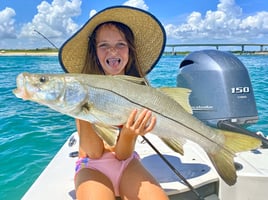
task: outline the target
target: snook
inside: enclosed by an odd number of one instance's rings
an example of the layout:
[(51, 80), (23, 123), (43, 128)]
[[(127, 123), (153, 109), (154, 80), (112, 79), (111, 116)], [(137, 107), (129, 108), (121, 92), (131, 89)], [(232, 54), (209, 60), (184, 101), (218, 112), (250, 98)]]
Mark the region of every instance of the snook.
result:
[(261, 141), (255, 138), (240, 134), (211, 128), (195, 118), (190, 113), (190, 107), (188, 103), (189, 90), (180, 88), (154, 88), (142, 85), (140, 79), (124, 76), (112, 76), (75, 74), (43, 75), (23, 73), (17, 77), (17, 89), (13, 91), (17, 97), (37, 102), (47, 106), (57, 111), (70, 116), (88, 121), (94, 124), (100, 135), (108, 144), (113, 145), (116, 137), (113, 131), (115, 126), (119, 126), (124, 124), (133, 109), (141, 110), (146, 108), (152, 111), (157, 118), (157, 123), (152, 133), (160, 137), (170, 146), (178, 152), (182, 152), (182, 145), (185, 139), (190, 140), (198, 144), (205, 150), (219, 174), (226, 183), (230, 185), (235, 184), (237, 178), (233, 160), (236, 152), (249, 150), (260, 145)]

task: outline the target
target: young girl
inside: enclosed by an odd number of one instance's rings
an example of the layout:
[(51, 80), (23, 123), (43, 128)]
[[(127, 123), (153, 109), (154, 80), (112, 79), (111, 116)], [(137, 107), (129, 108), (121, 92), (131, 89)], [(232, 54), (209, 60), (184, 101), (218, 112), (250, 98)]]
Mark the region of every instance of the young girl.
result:
[[(165, 41), (165, 34), (161, 25), (153, 16), (146, 12), (134, 8), (120, 6), (122, 7), (114, 7), (103, 10), (87, 22), (83, 28), (64, 44), (60, 51), (60, 60), (62, 65), (67, 72), (73, 72), (93, 74), (114, 75), (130, 75), (139, 77), (143, 77), (150, 71), (161, 55)], [(144, 168), (139, 160), (139, 155), (134, 151), (136, 139), (138, 135), (144, 135), (149, 132), (154, 128), (156, 121), (150, 110), (137, 111), (139, 110), (133, 110), (124, 126), (119, 128), (119, 134), (116, 145), (112, 147), (106, 144), (98, 135), (91, 123), (76, 119), (77, 128), (80, 139), (79, 152), (79, 158), (76, 164), (76, 171), (75, 180), (76, 194), (78, 199), (114, 199), (119, 196), (123, 199), (148, 199), (161, 200), (168, 199), (166, 195), (160, 186), (151, 174)], [(83, 43), (86, 37), (88, 38), (88, 42)]]

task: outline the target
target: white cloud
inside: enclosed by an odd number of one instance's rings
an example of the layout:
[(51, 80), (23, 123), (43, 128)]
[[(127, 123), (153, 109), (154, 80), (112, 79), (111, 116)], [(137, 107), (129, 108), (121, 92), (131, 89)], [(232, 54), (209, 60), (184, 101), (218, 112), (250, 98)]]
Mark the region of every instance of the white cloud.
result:
[(90, 18), (96, 14), (98, 12), (95, 10), (91, 10), (89, 16)]
[(78, 25), (72, 20), (72, 17), (79, 16), (81, 11), (80, 8), (81, 4), (81, 0), (53, 0), (51, 4), (43, 0), (37, 7), (38, 13), (34, 17), (31, 22), (28, 23), (23, 26), (21, 32), (20, 37), (33, 37), (33, 34), (37, 34), (33, 31), (36, 30), (40, 32), (44, 35), (49, 38), (65, 38), (69, 36), (73, 33), (78, 29)]
[(220, 2), (217, 6), (219, 12), (220, 11), (226, 13), (229, 17), (234, 16), (232, 17), (240, 16), (242, 13), (242, 9), (238, 6), (235, 4), (235, 0), (220, 0)]
[(256, 38), (264, 38), (265, 35), (268, 36), (268, 12), (260, 12), (253, 16), (243, 18), (242, 8), (236, 5), (234, 0), (220, 0), (216, 11), (208, 10), (204, 16), (198, 12), (192, 12), (187, 18), (186, 22), (182, 24), (178, 25), (167, 24), (165, 27), (168, 37), (173, 41), (177, 41), (186, 43), (197, 42), (202, 43), (206, 43), (215, 41), (234, 42), (256, 42)]
[(16, 38), (15, 27), (15, 21), (13, 17), (17, 14), (15, 12), (12, 8), (6, 7), (4, 10), (0, 11), (0, 39), (3, 39)]
[[(123, 5), (128, 6), (139, 8), (144, 10), (148, 10), (149, 8), (144, 1), (145, 0), (129, 0), (124, 3), (123, 4)], [(89, 14), (89, 16), (90, 18), (96, 14), (98, 12), (95, 10), (91, 10)]]
[(143, 0), (130, 0), (126, 1), (123, 5), (130, 6), (138, 8), (145, 10), (148, 10), (149, 8)]
[[(144, 10), (148, 10), (149, 8), (145, 3), (143, 0), (129, 0), (124, 3), (123, 4), (123, 5), (128, 6), (139, 8)], [(98, 12), (95, 10), (91, 10), (89, 14), (89, 16), (90, 18), (96, 14)]]
[[(179, 22), (165, 25), (168, 39), (166, 43), (212, 43), (216, 41), (221, 43), (244, 42), (254, 43), (267, 41), (268, 35), (268, 11), (262, 11), (250, 16), (245, 16), (241, 7), (237, 6), (234, 0), (219, 0), (216, 10), (209, 10), (203, 14), (199, 12), (193, 12), (188, 15), (183, 23)], [(83, 0), (54, 0), (50, 3), (43, 0), (37, 7), (37, 12), (31, 21), (25, 24), (20, 24), (15, 22), (16, 13), (14, 9), (8, 7), (0, 11), (0, 48), (13, 46), (20, 48), (31, 48), (51, 46), (33, 30), (37, 30), (59, 46), (81, 26), (74, 21), (81, 16), (81, 5)], [(146, 10), (150, 10), (144, 0), (125, 0), (124, 5), (135, 7)], [(91, 10), (88, 16), (92, 17), (96, 12), (96, 10)], [(20, 40), (14, 40), (17, 36)], [(38, 40), (38, 45), (35, 41)]]

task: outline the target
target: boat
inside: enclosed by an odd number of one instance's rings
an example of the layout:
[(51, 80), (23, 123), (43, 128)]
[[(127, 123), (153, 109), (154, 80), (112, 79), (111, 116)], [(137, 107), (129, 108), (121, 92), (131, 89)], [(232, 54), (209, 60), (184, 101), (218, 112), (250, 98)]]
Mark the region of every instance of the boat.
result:
[[(211, 126), (216, 126), (219, 128), (233, 130), (259, 138), (263, 141), (262, 147), (249, 151), (237, 153), (234, 159), (238, 177), (235, 185), (231, 186), (227, 185), (219, 176), (204, 150), (197, 144), (188, 140), (184, 145), (184, 156), (173, 151), (162, 142), (157, 136), (150, 134), (146, 134), (146, 138), (142, 137), (138, 138), (135, 149), (139, 154), (143, 164), (157, 180), (165, 191), (171, 200), (179, 199), (192, 200), (198, 199), (213, 200), (263, 200), (267, 199), (266, 190), (268, 187), (268, 156), (267, 139), (249, 131), (243, 126), (257, 122), (257, 112), (251, 84), (246, 70), (242, 63), (234, 56), (228, 53), (214, 50), (201, 51), (194, 52), (187, 56), (182, 62), (180, 66), (181, 70), (177, 82), (179, 87), (186, 87), (191, 88), (193, 94), (190, 98), (190, 102), (196, 117)], [(69, 138), (44, 170), (25, 194), (22, 199), (26, 200), (39, 199), (76, 199), (74, 185), (74, 170), (78, 152), (79, 138), (76, 131)], [(223, 93), (227, 88), (216, 81), (221, 81), (226, 85), (226, 81), (221, 80), (227, 77), (229, 83), (235, 81), (237, 86), (230, 86), (231, 95), (236, 97), (236, 101), (240, 101), (239, 105), (246, 106), (247, 109), (235, 109), (231, 106), (237, 106), (232, 98), (225, 98), (229, 94)], [(203, 79), (210, 80), (217, 84), (217, 89), (224, 95), (220, 104), (217, 99), (214, 103), (211, 95), (209, 85), (203, 83)], [(229, 68), (235, 69), (239, 75), (230, 79), (230, 72), (234, 77), (234, 71), (229, 71)], [(197, 99), (195, 95), (200, 96), (199, 91), (204, 97), (208, 93), (208, 99)], [(221, 109), (215, 109), (216, 106), (221, 106), (225, 105), (228, 107)], [(251, 106), (242, 104), (245, 98)], [(196, 71), (205, 69), (206, 73)], [(204, 67), (200, 69), (200, 64), (204, 63)], [(211, 66), (217, 70), (211, 70)], [(214, 110), (218, 110), (218, 112), (211, 112)], [(212, 77), (209, 73), (213, 73)], [(231, 99), (232, 103), (228, 103)], [(205, 102), (208, 100), (213, 102)], [(191, 77), (188, 81), (187, 78)]]
[[(245, 199), (252, 200), (267, 200), (266, 196), (268, 184), (268, 149), (260, 149), (239, 153), (234, 161), (241, 167), (237, 171), (238, 178), (237, 183), (233, 186), (229, 186), (222, 181), (218, 175), (206, 154), (200, 146), (192, 142), (188, 141), (184, 146), (185, 155), (183, 156), (169, 149), (157, 136), (148, 134), (147, 139), (161, 150), (161, 154), (187, 179), (199, 195), (195, 194), (168, 166), (154, 151), (143, 138), (139, 138), (136, 145), (136, 151), (140, 154), (142, 163), (158, 181), (169, 196), (170, 200), (181, 199), (187, 199), (192, 200), (196, 199), (217, 200), (241, 200)], [(76, 199), (74, 185), (74, 170), (79, 141), (76, 131), (70, 137), (30, 188), (23, 197), (22, 200), (47, 199), (61, 199), (72, 200)]]

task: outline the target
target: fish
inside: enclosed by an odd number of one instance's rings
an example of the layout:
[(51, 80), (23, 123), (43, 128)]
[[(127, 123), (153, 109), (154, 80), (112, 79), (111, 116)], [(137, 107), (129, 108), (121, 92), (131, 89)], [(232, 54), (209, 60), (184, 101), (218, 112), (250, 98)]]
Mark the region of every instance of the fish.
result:
[(235, 185), (237, 177), (234, 161), (234, 158), (238, 152), (251, 150), (260, 146), (261, 142), (259, 139), (242, 134), (223, 130), (210, 127), (192, 115), (189, 99), (190, 90), (186, 88), (169, 87), (155, 88), (144, 84), (144, 79), (123, 75), (106, 75), (72, 74), (73, 73), (61, 74), (33, 74), (25, 72), (18, 75), (16, 80), (17, 84), (17, 88), (12, 91), (19, 98), (32, 101), (48, 107), (56, 111), (78, 119), (88, 121), (93, 124), (96, 131), (109, 145), (114, 145), (118, 134), (117, 128), (125, 124), (131, 112), (136, 109), (140, 112), (144, 109), (149, 109), (156, 118), (156, 124), (151, 133), (156, 135), (175, 151), (183, 154), (183, 145), (185, 141), (190, 140), (201, 146), (207, 154), (219, 175), (228, 185)]

